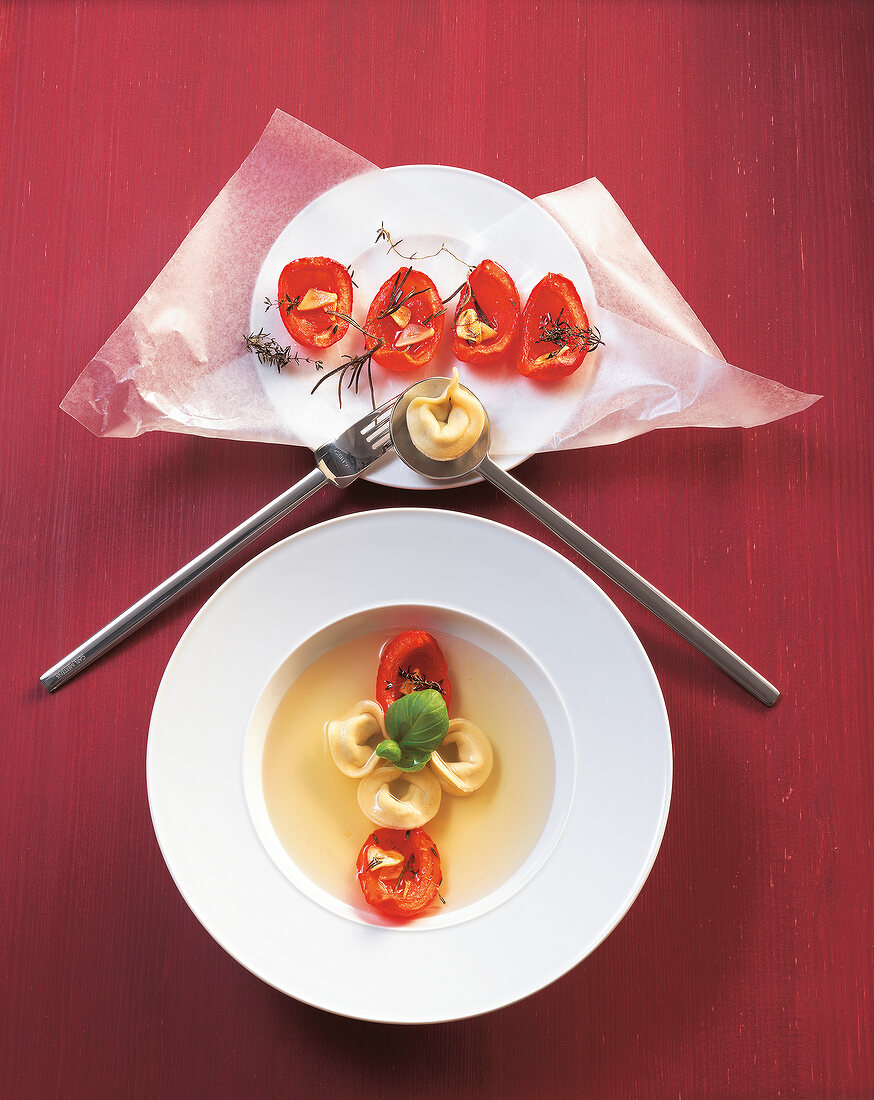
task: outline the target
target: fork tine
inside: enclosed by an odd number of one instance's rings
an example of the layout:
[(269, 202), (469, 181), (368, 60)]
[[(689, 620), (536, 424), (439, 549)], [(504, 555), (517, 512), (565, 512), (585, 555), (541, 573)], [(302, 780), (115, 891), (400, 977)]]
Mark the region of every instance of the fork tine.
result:
[(381, 432), (390, 422), (390, 421), (397, 398), (392, 398), (355, 425), (353, 430), (357, 431), (360, 436), (367, 440), (371, 439), (375, 433)]
[(371, 411), (353, 425), (353, 429), (363, 432), (386, 412), (392, 409), (397, 401), (399, 395), (390, 398), (377, 408)]
[(386, 430), (385, 432), (369, 440), (370, 445), (371, 445), (375, 451), (380, 449), (385, 450), (391, 445), (392, 439), (390, 430)]
[(362, 429), (360, 433), (363, 438), (370, 441), (377, 435), (382, 434), (383, 431), (390, 426), (391, 418), (390, 412), (388, 410), (385, 414)]

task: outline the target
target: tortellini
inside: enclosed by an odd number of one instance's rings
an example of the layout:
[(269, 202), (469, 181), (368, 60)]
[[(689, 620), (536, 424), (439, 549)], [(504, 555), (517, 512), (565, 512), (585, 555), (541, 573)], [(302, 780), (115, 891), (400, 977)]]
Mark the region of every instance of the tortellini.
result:
[(376, 768), (358, 786), (358, 802), (362, 811), (369, 820), (381, 827), (396, 829), (410, 829), (420, 827), (432, 819), (439, 809), (441, 798), (441, 786), (428, 768), (415, 772), (405, 772), (391, 766)]
[(344, 718), (330, 721), (325, 725), (329, 749), (333, 760), (341, 772), (351, 778), (361, 778), (371, 773), (380, 762), (375, 750), (377, 745), (386, 737), (383, 711), (379, 704), (372, 700), (362, 700), (356, 704), (351, 713)]
[[(469, 795), (480, 788), (489, 777), (493, 766), (493, 750), (489, 740), (478, 726), (466, 719), (456, 718), (450, 721), (448, 731), (439, 749), (433, 753), (429, 765), (434, 772), (442, 789), (448, 793), (461, 796)], [(449, 760), (450, 749), (453, 745), (458, 759)]]
[(376, 748), (387, 737), (383, 710), (375, 700), (361, 700), (345, 718), (329, 721), (325, 728), (331, 757), (341, 772), (351, 778), (360, 780), (357, 795), (359, 806), (369, 821), (380, 827), (405, 830), (420, 827), (432, 819), (439, 809), (443, 792), (457, 796), (466, 796), (476, 791), (486, 782), (493, 768), (493, 751), (490, 741), (478, 726), (464, 718), (452, 718), (440, 747), (433, 752), (426, 767), (419, 771), (409, 772), (396, 768), (377, 755)]
[(466, 454), (475, 444), (481, 435), (485, 424), (485, 413), (483, 407), (476, 397), (460, 385), (457, 367), (453, 369), (452, 378), (441, 395), (434, 398), (417, 397), (412, 400), (407, 408), (406, 421), (411, 440), (416, 448), (426, 457), (440, 461), (448, 461)]

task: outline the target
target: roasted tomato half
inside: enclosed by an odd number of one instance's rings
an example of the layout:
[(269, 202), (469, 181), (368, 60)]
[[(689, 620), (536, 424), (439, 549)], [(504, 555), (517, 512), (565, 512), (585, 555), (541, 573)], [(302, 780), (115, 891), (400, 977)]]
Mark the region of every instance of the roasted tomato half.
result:
[(384, 711), (402, 695), (418, 690), (433, 688), (441, 693), (448, 709), (451, 700), (452, 690), (446, 659), (436, 639), (426, 631), (416, 629), (405, 631), (388, 641), (381, 651), (376, 684), (376, 699)]
[(460, 293), (453, 323), (451, 350), (456, 359), (470, 363), (492, 363), (504, 358), (519, 335), (521, 312), (519, 293), (511, 277), (497, 262), (486, 259), (474, 268)]
[(444, 326), (444, 307), (434, 284), (428, 276), (410, 267), (402, 268), (383, 284), (371, 303), (364, 327), (367, 334), (366, 347), (369, 351), (381, 339), (384, 344), (373, 353), (373, 361), (389, 370), (397, 372), (408, 372), (426, 366), (436, 354)]
[(341, 263), (326, 257), (310, 257), (295, 259), (285, 266), (280, 276), (278, 288), (278, 301), (281, 316), (288, 332), (297, 343), (315, 349), (327, 348), (338, 342), (348, 332), (349, 322), (336, 314), (350, 317), (352, 308), (353, 291), (350, 273)]
[(405, 831), (381, 828), (371, 833), (360, 850), (357, 862), (357, 877), (366, 901), (372, 906), (389, 915), (403, 919), (415, 916), (437, 899), (442, 878), (440, 857), (433, 841), (423, 829), (417, 828)]
[(521, 334), (518, 368), (522, 374), (535, 379), (553, 379), (568, 376), (580, 367), (588, 352), (602, 342), (596, 329), (590, 327), (588, 318), (579, 295), (573, 283), (563, 275), (548, 273), (532, 290), (522, 315)]

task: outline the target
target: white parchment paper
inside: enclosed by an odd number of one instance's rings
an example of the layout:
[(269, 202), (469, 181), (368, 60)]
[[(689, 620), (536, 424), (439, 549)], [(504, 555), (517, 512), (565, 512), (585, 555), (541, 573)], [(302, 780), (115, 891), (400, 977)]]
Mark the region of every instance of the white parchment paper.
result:
[[(493, 427), (492, 453), (519, 454), (616, 442), (655, 428), (682, 426), (756, 426), (800, 411), (818, 399), (727, 363), (699, 320), (662, 271), (606, 189), (595, 178), (532, 201), (488, 178), (450, 169), (384, 170), (278, 110), (252, 151), (133, 310), (78, 377), (60, 407), (97, 435), (132, 436), (155, 429), (314, 447), (332, 437), (371, 407), (370, 389), (363, 379), (357, 394), (332, 378), (311, 392), (322, 376), (363, 349), (363, 338), (353, 328), (340, 344), (320, 354), (301, 347), (299, 360), (277, 372), (245, 349), (244, 335), (262, 329), (285, 346), (291, 344), (276, 307), (265, 309), (263, 299), (276, 296), (279, 273), (286, 262), (301, 255), (327, 255), (352, 266), (356, 286), (353, 316), (362, 323), (375, 290), (412, 255), (445, 297), (465, 279), (465, 267), (489, 256), (510, 271), (524, 301), (534, 284), (550, 269), (572, 277), (604, 342), (569, 379), (536, 383), (520, 375), (511, 363), (488, 369), (460, 364), (461, 378), (485, 403)], [(372, 378), (377, 403), (411, 385), (417, 376), (391, 374), (374, 365)], [(449, 374), (453, 365), (447, 332), (427, 375)], [(374, 239), (382, 222), (401, 243), (396, 253)]]

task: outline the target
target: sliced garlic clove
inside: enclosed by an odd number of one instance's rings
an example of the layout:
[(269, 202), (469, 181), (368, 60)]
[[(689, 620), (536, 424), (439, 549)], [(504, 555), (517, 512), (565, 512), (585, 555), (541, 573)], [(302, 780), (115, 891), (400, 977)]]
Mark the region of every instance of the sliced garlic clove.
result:
[(459, 338), (475, 343), (480, 342), (481, 338), (480, 331), (482, 323), (474, 310), (469, 308), (462, 311), (458, 318), (456, 325), (456, 332)]
[(367, 869), (383, 879), (397, 879), (405, 862), (403, 854), (394, 849), (385, 850), (377, 844), (372, 844), (368, 851), (369, 861)]
[(417, 772), (405, 772), (390, 766), (380, 766), (360, 781), (357, 794), (359, 806), (367, 818), (377, 826), (394, 829), (410, 829), (423, 826), (438, 812), (441, 799), (441, 787), (436, 778), (427, 768)]
[(351, 713), (343, 718), (329, 721), (326, 726), (326, 733), (331, 756), (339, 770), (351, 778), (358, 779), (371, 773), (380, 761), (375, 751), (377, 745), (386, 738), (383, 710), (374, 700), (362, 700), (356, 704)]
[(534, 365), (540, 365), (550, 361), (556, 358), (569, 349), (569, 345), (564, 345), (557, 350), (543, 354), (534, 360)]
[(410, 322), (396, 337), (394, 343), (394, 347), (398, 349), (405, 349), (420, 344), (435, 334), (433, 327), (422, 325), (416, 322)]
[(295, 307), (297, 311), (301, 312), (312, 311), (321, 308), (332, 307), (336, 305), (338, 299), (336, 293), (326, 292), (312, 288), (308, 290)]
[(429, 766), (433, 770), (442, 789), (451, 795), (464, 796), (478, 790), (488, 779), (493, 767), (493, 752), (491, 744), (481, 729), (468, 719), (457, 718), (450, 720), (448, 731), (440, 747), (448, 755), (445, 750), (450, 746), (454, 746), (457, 754), (457, 760), (447, 761), (438, 749), (432, 755)]
[(470, 308), (464, 310), (459, 316), (456, 326), (456, 332), (459, 337), (473, 344), (477, 344), (492, 338), (497, 335), (497, 330), (489, 325), (481, 319), (474, 309)]
[(407, 306), (401, 305), (390, 316), (401, 329), (404, 329), (410, 321), (411, 317), (411, 311)]

